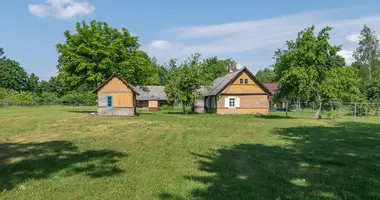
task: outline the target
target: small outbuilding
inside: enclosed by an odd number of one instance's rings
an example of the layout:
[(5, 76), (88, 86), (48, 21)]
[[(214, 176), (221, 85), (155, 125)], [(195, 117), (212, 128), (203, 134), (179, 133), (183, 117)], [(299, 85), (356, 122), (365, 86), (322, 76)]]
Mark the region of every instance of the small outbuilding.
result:
[(164, 90), (164, 86), (137, 86), (136, 89), (140, 95), (136, 96), (137, 102), (137, 108), (148, 109), (146, 110), (153, 111), (157, 111), (159, 107), (166, 104), (168, 99), (166, 94)]
[(113, 116), (111, 115), (122, 116), (136, 116), (136, 95), (140, 95), (139, 94), (136, 89), (125, 81), (116, 73), (109, 78), (98, 87), (95, 91), (98, 95), (98, 99), (97, 106), (98, 115), (106, 115)]

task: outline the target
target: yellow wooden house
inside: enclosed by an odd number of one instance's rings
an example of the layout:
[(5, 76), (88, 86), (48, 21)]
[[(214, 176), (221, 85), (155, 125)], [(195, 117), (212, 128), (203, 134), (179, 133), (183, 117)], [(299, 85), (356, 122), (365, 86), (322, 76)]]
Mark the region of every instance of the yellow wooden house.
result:
[(98, 95), (98, 100), (97, 107), (98, 115), (106, 115), (127, 116), (136, 116), (136, 95), (139, 95), (136, 89), (125, 81), (121, 79), (119, 75), (116, 73), (108, 79), (99, 86), (95, 91)]
[(261, 82), (257, 80), (255, 76), (246, 68), (243, 68), (237, 71), (232, 72), (223, 77), (216, 79), (213, 83), (212, 87), (205, 93), (204, 104), (205, 111), (210, 113), (225, 114), (268, 114), (269, 108), (269, 102), (268, 100), (271, 93)]

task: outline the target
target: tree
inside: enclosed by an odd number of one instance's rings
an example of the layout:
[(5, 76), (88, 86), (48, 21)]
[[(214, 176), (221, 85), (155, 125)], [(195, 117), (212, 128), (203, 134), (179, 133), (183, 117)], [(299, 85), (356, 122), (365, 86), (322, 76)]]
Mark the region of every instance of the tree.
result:
[(5, 58), (3, 48), (0, 47), (0, 61), (6, 59), (6, 56)]
[[(276, 51), (275, 56), (276, 61), (274, 68), (279, 85), (278, 90), (276, 94), (276, 98), (291, 100), (302, 99), (308, 100), (313, 99), (318, 100), (319, 106), (315, 114), (314, 118), (318, 118), (322, 106), (322, 102), (329, 102), (335, 99), (341, 99), (348, 96), (351, 91), (356, 90), (350, 87), (356, 87), (356, 84), (352, 85), (342, 84), (352, 82), (352, 78), (347, 80), (338, 73), (344, 72), (351, 76), (353, 76), (351, 71), (344, 71), (344, 69), (335, 69), (345, 67), (345, 59), (336, 53), (341, 50), (341, 46), (334, 46), (329, 43), (330, 38), (329, 31), (333, 28), (327, 27), (323, 28), (317, 35), (314, 34), (315, 26), (311, 26), (298, 33), (298, 38), (294, 41), (289, 41), (286, 43), (287, 49)], [(333, 81), (337, 85), (328, 84)], [(347, 90), (340, 90), (344, 88)]]
[[(368, 74), (368, 80), (371, 81), (372, 79), (373, 73), (374, 67), (375, 69), (374, 63), (377, 59), (378, 61), (380, 57), (380, 48), (379, 41), (374, 31), (371, 30), (368, 26), (364, 25), (364, 27), (362, 31), (361, 32), (359, 39), (359, 46), (354, 53), (354, 56), (356, 60), (360, 63), (362, 68), (365, 68), (365, 70)], [(379, 68), (380, 66), (376, 67)]]
[(33, 72), (28, 78), (26, 85), (25, 91), (26, 90), (33, 93), (39, 93), (39, 78), (40, 77), (36, 76)]
[(57, 77), (52, 77), (47, 81), (41, 81), (39, 85), (39, 91), (43, 92), (54, 93), (59, 97), (63, 96), (66, 92), (66, 90), (62, 83), (61, 82)]
[(266, 83), (270, 83), (275, 82), (276, 75), (274, 71), (275, 70), (268, 69), (270, 68), (266, 68), (262, 70), (259, 70), (256, 74), (256, 78), (261, 82)]
[(216, 78), (226, 75), (228, 72), (228, 67), (231, 66), (235, 66), (230, 63), (232, 63), (230, 59), (224, 60), (219, 60), (216, 56), (214, 57), (208, 58), (204, 60), (203, 61), (199, 66), (200, 68), (200, 73), (202, 80), (203, 83), (204, 81), (204, 84), (209, 84), (213, 82)]
[(227, 68), (228, 70), (226, 71), (230, 72), (234, 72), (238, 70), (238, 63), (232, 59), (230, 58), (228, 59), (225, 60), (225, 61), (227, 64)]
[(132, 84), (137, 84), (141, 85), (150, 84), (150, 77), (157, 74), (152, 64), (148, 55), (144, 52), (139, 50), (138, 37), (131, 35), (128, 30), (124, 28), (120, 31), (116, 28), (112, 28), (105, 22), (91, 21), (89, 25), (84, 21), (76, 24), (76, 34), (71, 34), (69, 30), (64, 33), (66, 40), (64, 44), (57, 44), (57, 50), (59, 54), (58, 63), (58, 69), (59, 77), (67, 88), (71, 90), (81, 86), (91, 90), (95, 89), (100, 83), (112, 75), (113, 73), (118, 72), (121, 77)]
[(13, 60), (7, 59), (2, 59), (4, 60), (0, 60), (0, 88), (1, 88), (11, 89), (19, 91), (24, 89), (25, 88), (28, 76), (24, 69), (21, 67), (19, 63)]
[(199, 90), (203, 84), (199, 69), (201, 64), (199, 60), (201, 55), (197, 53), (196, 54), (192, 54), (190, 58), (178, 67), (177, 67), (175, 58), (170, 61), (170, 74), (168, 83), (165, 87), (165, 92), (167, 93), (169, 100), (176, 100), (178, 99), (182, 101), (183, 108), (183, 112), (186, 112), (185, 107), (190, 104), (192, 112), (196, 111), (195, 110), (195, 105), (196, 101), (200, 98)]

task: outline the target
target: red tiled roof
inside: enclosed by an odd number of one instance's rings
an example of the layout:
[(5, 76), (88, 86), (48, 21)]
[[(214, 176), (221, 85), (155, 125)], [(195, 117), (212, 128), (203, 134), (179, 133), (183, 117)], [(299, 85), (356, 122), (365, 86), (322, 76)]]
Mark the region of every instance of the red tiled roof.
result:
[(278, 84), (276, 83), (263, 83), (263, 84), (267, 89), (268, 87), (268, 89), (272, 94), (273, 95), (274, 95), (278, 87)]

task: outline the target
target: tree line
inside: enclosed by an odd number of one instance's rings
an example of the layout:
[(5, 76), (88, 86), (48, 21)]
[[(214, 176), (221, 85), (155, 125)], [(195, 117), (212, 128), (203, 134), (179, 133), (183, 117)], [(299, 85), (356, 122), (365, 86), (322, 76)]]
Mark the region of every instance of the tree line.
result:
[[(314, 25), (305, 29), (298, 33), (297, 39), (286, 43), (286, 49), (280, 49), (276, 51), (274, 56), (275, 64), (270, 68), (258, 71), (256, 75), (258, 79), (264, 82), (277, 82), (279, 87), (275, 97), (278, 101), (289, 100), (316, 101), (319, 106), (314, 117), (317, 118), (321, 109), (322, 103), (327, 104), (336, 101), (357, 102), (362, 103), (369, 102), (380, 103), (380, 56), (379, 41), (375, 32), (371, 30), (368, 26), (364, 25), (359, 37), (358, 47), (353, 54), (355, 61), (350, 65), (346, 65), (345, 60), (337, 54), (341, 50), (341, 46), (333, 45), (329, 43), (330, 37), (329, 32), (333, 29), (330, 27), (326, 27), (316, 34)], [(379, 110), (379, 106), (375, 105), (375, 111)]]
[[(201, 98), (201, 93), (217, 78), (237, 69), (237, 63), (231, 59), (220, 59), (216, 57), (204, 58), (198, 53), (191, 54), (187, 60), (180, 62), (175, 58), (162, 65), (156, 60), (140, 49), (138, 37), (131, 35), (127, 29), (118, 29), (110, 27), (106, 22), (92, 21), (88, 23), (84, 21), (76, 24), (76, 32), (64, 31), (65, 42), (55, 45), (58, 53), (57, 75), (46, 81), (42, 81), (33, 73), (28, 75), (19, 63), (4, 56), (4, 51), (0, 48), (0, 89), (0, 102), (5, 102), (17, 104), (24, 102), (45, 103), (54, 102), (62, 104), (93, 105), (96, 101), (96, 95), (92, 93), (99, 84), (116, 72), (131, 84), (136, 85), (165, 85), (165, 89), (170, 101), (181, 100), (184, 106), (190, 106), (193, 110), (197, 100)], [(343, 58), (338, 53), (342, 47), (330, 44), (330, 35), (331, 27), (326, 27), (317, 33), (314, 26), (299, 31), (297, 39), (286, 42), (286, 48), (275, 51), (274, 58), (275, 64), (256, 73), (257, 78), (263, 82), (276, 82), (280, 85), (274, 99), (281, 100), (294, 100), (315, 101), (321, 103), (336, 101), (355, 101), (366, 102), (371, 101), (380, 102), (380, 59), (379, 42), (374, 31), (365, 25), (360, 36), (358, 46), (354, 54), (355, 62), (348, 66)]]
[[(120, 30), (109, 26), (106, 22), (92, 21), (88, 23), (84, 21), (76, 24), (76, 32), (64, 31), (65, 42), (55, 45), (59, 55), (57, 67), (58, 71), (57, 76), (53, 77), (46, 81), (42, 81), (32, 72), (29, 76), (18, 62), (5, 57), (3, 49), (0, 49), (0, 89), (0, 105), (64, 104), (75, 105), (95, 105), (97, 95), (92, 93), (101, 83), (116, 72), (125, 80), (134, 85), (166, 85), (168, 95), (173, 101), (177, 98), (183, 101), (186, 106), (194, 103), (194, 98), (189, 94), (181, 91), (187, 92), (204, 84), (210, 84), (214, 79), (227, 73), (227, 67), (236, 68), (237, 63), (231, 59), (220, 60), (216, 57), (207, 58), (200, 61), (200, 54), (191, 55), (191, 60), (180, 63), (175, 59), (171, 59), (167, 64), (160, 65), (155, 58), (149, 57), (146, 52), (141, 51), (137, 36), (132, 36), (126, 28)], [(184, 80), (189, 81), (184, 85)], [(194, 75), (191, 79), (190, 75)]]

